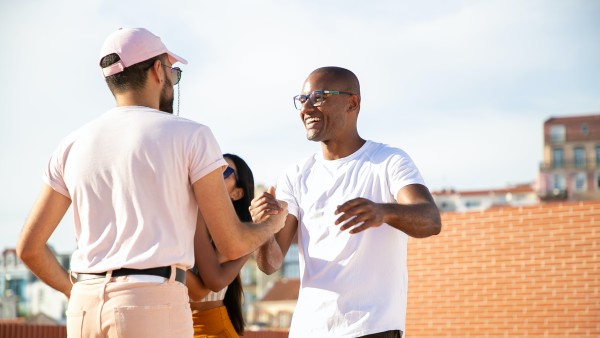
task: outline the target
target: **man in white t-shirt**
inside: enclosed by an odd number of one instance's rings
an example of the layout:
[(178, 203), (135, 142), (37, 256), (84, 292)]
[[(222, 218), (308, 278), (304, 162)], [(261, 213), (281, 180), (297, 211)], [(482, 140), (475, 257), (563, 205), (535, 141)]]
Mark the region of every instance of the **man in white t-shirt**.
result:
[[(304, 82), (302, 93), (293, 98), (307, 133), (307, 139), (321, 143), (321, 151), (289, 168), (280, 179), (277, 186), (277, 198), (288, 203), (289, 212), (284, 228), (257, 251), (257, 264), (268, 275), (279, 269), (294, 237), (298, 235), (301, 287), (290, 330), (290, 337), (401, 337), (405, 328), (408, 278), (406, 262), (408, 236), (426, 237), (438, 234), (442, 230), (439, 212), (417, 168), (408, 155), (400, 149), (362, 139), (356, 130), (361, 98), (358, 79), (351, 71), (337, 67), (324, 67), (313, 71)], [(280, 204), (275, 198), (275, 190), (271, 189), (253, 201), (251, 211), (255, 222), (280, 211)]]
[[(17, 252), (25, 264), (42, 280), (68, 297), (67, 332), (69, 337), (193, 337), (192, 319), (185, 281), (185, 271), (202, 260), (194, 251), (197, 215), (200, 210), (220, 254), (231, 260), (247, 255), (267, 240), (284, 225), (285, 213), (256, 224), (240, 222), (231, 203), (222, 174), (227, 164), (211, 131), (207, 126), (173, 115), (174, 86), (181, 79), (181, 69), (172, 66), (175, 62), (188, 63), (168, 50), (159, 37), (142, 28), (116, 30), (105, 40), (100, 56), (100, 66), (108, 86), (116, 100), (116, 107), (67, 136), (53, 153), (45, 170), (42, 190), (25, 224), (17, 246)], [(73, 207), (77, 248), (71, 257), (71, 274), (63, 269), (45, 244), (72, 203)]]

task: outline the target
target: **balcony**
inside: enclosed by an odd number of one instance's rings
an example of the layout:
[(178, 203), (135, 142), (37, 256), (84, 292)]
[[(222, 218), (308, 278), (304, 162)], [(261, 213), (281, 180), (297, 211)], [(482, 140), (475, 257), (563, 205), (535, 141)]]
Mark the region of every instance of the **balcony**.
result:
[(568, 198), (568, 191), (564, 189), (554, 189), (550, 191), (549, 191), (544, 194), (540, 194), (540, 197), (539, 195), (540, 200), (545, 202), (556, 201), (566, 201)]
[(540, 171), (549, 171), (559, 169), (574, 169), (589, 170), (600, 169), (600, 161), (596, 159), (566, 159), (562, 161), (540, 162)]

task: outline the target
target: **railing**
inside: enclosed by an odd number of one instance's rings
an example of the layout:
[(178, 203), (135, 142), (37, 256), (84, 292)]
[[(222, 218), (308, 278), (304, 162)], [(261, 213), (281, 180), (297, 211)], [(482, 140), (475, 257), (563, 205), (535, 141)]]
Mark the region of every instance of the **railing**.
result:
[(595, 169), (600, 168), (600, 164), (598, 161), (589, 159), (585, 160), (566, 159), (562, 161), (550, 162), (540, 162), (540, 170), (567, 169)]
[(551, 191), (549, 191), (544, 194), (540, 195), (539, 198), (543, 201), (564, 201), (568, 199), (568, 191), (566, 190), (554, 189)]
[[(14, 323), (0, 323), (0, 338), (66, 338), (66, 327), (61, 325), (34, 325), (19, 323)], [(246, 331), (243, 337), (246, 338), (288, 338), (288, 331)]]

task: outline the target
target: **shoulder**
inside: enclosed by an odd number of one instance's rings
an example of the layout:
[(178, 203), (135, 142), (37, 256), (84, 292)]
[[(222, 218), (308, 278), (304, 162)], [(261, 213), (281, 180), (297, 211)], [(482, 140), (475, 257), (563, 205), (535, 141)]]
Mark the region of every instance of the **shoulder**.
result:
[(284, 176), (291, 177), (298, 176), (307, 171), (308, 171), (315, 165), (318, 154), (316, 153), (302, 159), (291, 165), (287, 167), (284, 172)]
[(193, 120), (181, 117), (168, 115), (164, 118), (166, 118), (166, 123), (175, 127), (182, 128), (187, 128), (192, 130), (196, 130), (206, 132), (212, 132), (209, 126)]
[(372, 141), (367, 141), (365, 154), (374, 162), (389, 161), (396, 161), (406, 159), (410, 160), (410, 156), (403, 149), (385, 144)]

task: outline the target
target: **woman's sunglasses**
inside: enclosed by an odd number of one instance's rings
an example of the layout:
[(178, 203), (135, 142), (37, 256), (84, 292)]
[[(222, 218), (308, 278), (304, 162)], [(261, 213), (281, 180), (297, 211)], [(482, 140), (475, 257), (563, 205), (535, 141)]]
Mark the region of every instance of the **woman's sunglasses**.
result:
[(224, 179), (226, 179), (233, 174), (237, 183), (238, 180), (237, 174), (234, 169), (228, 166), (224, 171), (223, 174)]

